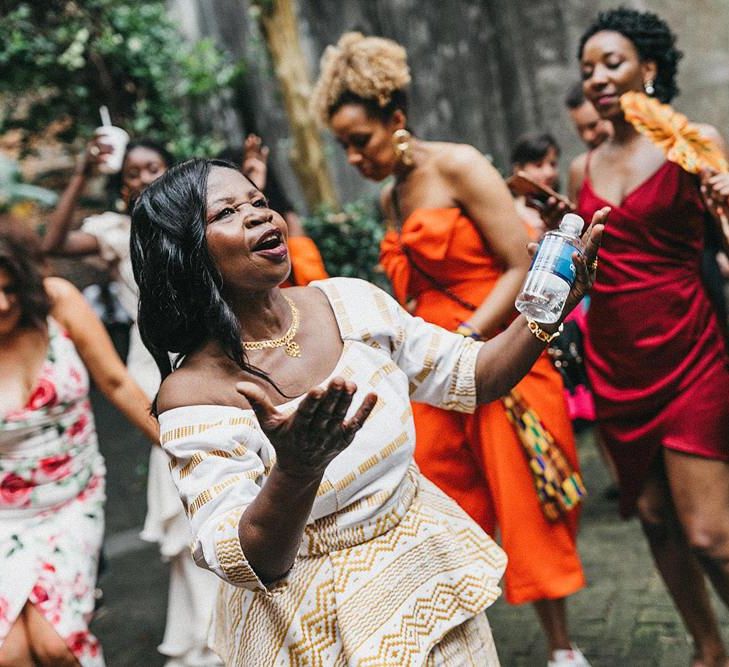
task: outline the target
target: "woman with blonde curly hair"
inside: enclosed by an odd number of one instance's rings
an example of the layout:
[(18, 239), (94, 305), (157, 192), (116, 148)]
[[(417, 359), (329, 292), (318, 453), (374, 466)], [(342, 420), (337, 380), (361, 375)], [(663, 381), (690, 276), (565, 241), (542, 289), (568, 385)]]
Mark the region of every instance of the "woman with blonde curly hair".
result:
[[(330, 128), (347, 154), (348, 161), (367, 179), (378, 181), (395, 176), (382, 190), (381, 203), (390, 224), (382, 245), (381, 260), (400, 303), (425, 320), (479, 341), (489, 339), (506, 329), (515, 316), (514, 301), (529, 265), (527, 232), (516, 211), (506, 185), (492, 164), (473, 146), (416, 139), (408, 129), (406, 88), (410, 81), (405, 49), (391, 40), (348, 32), (324, 53), (311, 105), (322, 123)], [(533, 602), (549, 642), (550, 665), (588, 665), (586, 659), (569, 641), (564, 598), (584, 587), (585, 581), (575, 542), (581, 486), (574, 440), (562, 392), (561, 379), (543, 354), (526, 377), (506, 397), (479, 407), (473, 415), (460, 415), (420, 403), (413, 403), (417, 437), (415, 457), (421, 471), (461, 505), (490, 534), (499, 526), (509, 561), (506, 573), (506, 596), (511, 603)], [(552, 468), (568, 485), (574, 483), (575, 494), (567, 500), (545, 496), (543, 480), (534, 478), (525, 457), (525, 430), (516, 424), (528, 416), (537, 422), (541, 448), (549, 448)]]

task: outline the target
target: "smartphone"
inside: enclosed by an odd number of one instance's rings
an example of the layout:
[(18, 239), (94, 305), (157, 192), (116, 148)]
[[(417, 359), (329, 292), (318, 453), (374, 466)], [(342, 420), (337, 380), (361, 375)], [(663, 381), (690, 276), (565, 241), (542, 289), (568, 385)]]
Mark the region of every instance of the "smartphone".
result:
[(520, 171), (506, 179), (506, 183), (512, 192), (518, 196), (524, 196), (527, 204), (540, 210), (544, 208), (548, 199), (552, 196), (558, 201), (567, 205), (573, 211), (575, 208), (574, 204), (566, 197), (546, 186), (541, 185), (530, 177), (523, 171)]

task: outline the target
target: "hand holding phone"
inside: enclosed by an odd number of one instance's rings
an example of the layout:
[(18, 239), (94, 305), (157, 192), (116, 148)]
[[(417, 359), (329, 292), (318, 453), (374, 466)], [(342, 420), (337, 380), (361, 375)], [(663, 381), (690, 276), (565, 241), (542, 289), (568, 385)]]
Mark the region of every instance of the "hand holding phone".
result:
[(552, 189), (537, 182), (522, 171), (520, 171), (506, 179), (506, 183), (512, 192), (518, 196), (525, 196), (526, 204), (542, 212), (551, 196), (559, 202), (565, 204), (571, 212), (575, 210), (575, 206), (568, 198)]

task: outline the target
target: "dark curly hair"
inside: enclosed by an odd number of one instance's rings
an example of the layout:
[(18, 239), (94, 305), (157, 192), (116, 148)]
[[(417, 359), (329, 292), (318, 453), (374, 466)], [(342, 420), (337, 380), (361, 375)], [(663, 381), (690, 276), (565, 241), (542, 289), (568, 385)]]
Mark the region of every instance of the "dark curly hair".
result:
[(657, 72), (654, 84), (656, 98), (665, 103), (670, 102), (679, 92), (676, 80), (678, 63), (684, 54), (675, 47), (676, 37), (664, 20), (654, 13), (638, 11), (624, 7), (599, 13), (595, 22), (589, 26), (580, 38), (578, 50), (578, 59), (581, 59), (586, 42), (598, 32), (607, 31), (618, 32), (633, 43), (642, 61), (655, 61), (657, 68)]
[(216, 341), (227, 356), (243, 370), (267, 381), (279, 390), (264, 373), (247, 362), (241, 339), (241, 324), (222, 295), (223, 279), (208, 251), (206, 240), (206, 195), (208, 176), (212, 167), (224, 167), (239, 171), (235, 165), (225, 161), (195, 158), (174, 166), (153, 182), (137, 198), (132, 213), (131, 238), (131, 257), (134, 275), (139, 288), (138, 324), (142, 340), (155, 359), (163, 378), (169, 373), (168, 353), (178, 353), (175, 368), (189, 355), (208, 341)]
[(51, 309), (51, 303), (44, 287), (45, 264), (38, 237), (21, 224), (2, 222), (0, 226), (0, 268), (6, 271), (12, 278), (21, 310), (19, 327), (32, 327), (38, 329), (45, 329), (47, 316)]

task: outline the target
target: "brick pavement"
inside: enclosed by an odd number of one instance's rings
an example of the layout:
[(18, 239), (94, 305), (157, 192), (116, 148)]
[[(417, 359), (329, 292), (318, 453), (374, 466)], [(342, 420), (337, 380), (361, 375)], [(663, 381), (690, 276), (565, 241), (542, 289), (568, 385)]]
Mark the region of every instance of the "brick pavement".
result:
[[(569, 604), (570, 622), (574, 639), (585, 651), (594, 667), (687, 667), (691, 650), (679, 620), (654, 570), (644, 539), (636, 522), (618, 520), (615, 503), (600, 497), (608, 479), (588, 433), (580, 439), (580, 450), (586, 482), (591, 493), (584, 507), (580, 547), (590, 586), (572, 597)], [(162, 638), (166, 599), (167, 572), (154, 547), (143, 545), (134, 537), (143, 520), (147, 446), (102, 399), (95, 397), (101, 443), (109, 471), (107, 536), (108, 568), (102, 579), (105, 601), (93, 625), (103, 643), (109, 667), (159, 667), (164, 662), (154, 649)], [(546, 667), (546, 649), (531, 605), (513, 607), (500, 600), (491, 609), (489, 614), (503, 667)], [(729, 641), (729, 615), (723, 611), (721, 615), (725, 636)]]

